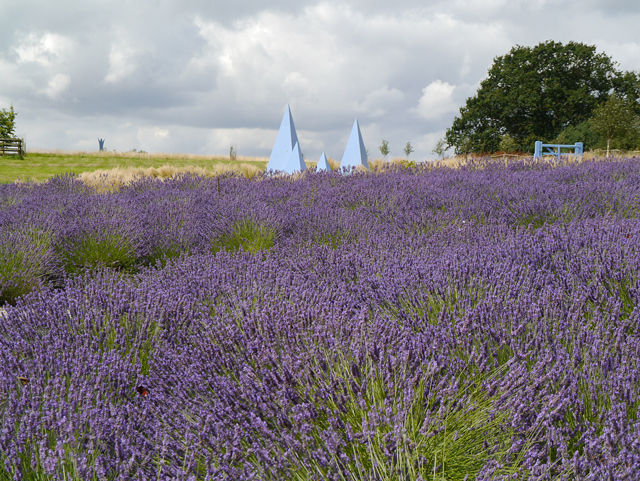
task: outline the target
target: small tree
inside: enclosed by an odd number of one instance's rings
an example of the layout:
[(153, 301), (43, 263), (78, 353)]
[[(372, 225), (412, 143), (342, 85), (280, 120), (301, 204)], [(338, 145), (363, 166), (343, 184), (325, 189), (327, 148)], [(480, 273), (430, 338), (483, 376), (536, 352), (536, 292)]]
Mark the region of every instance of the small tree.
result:
[(410, 143), (411, 142), (407, 142), (405, 148), (403, 149), (406, 156), (408, 160), (408, 158), (413, 151), (414, 153), (414, 150)]
[(500, 142), (498, 147), (500, 151), (506, 153), (510, 153), (514, 152), (518, 150), (518, 145), (514, 138), (508, 133), (503, 135)]
[(15, 118), (17, 114), (14, 109), (12, 104), (9, 109), (4, 109), (0, 110), (0, 138), (10, 138), (14, 136), (15, 132)]
[(386, 158), (387, 156), (390, 152), (388, 145), (388, 141), (382, 139), (382, 143), (379, 147), (379, 149), (382, 155)]
[(633, 110), (629, 102), (612, 92), (607, 101), (596, 108), (590, 122), (593, 130), (604, 138), (607, 143), (607, 157), (609, 156), (610, 142), (615, 138), (623, 136), (633, 130), (638, 128), (639, 122), (638, 117)]
[(557, 144), (573, 145), (577, 142), (582, 142), (583, 144), (584, 151), (592, 150), (598, 146), (603, 140), (599, 134), (595, 132), (589, 119), (576, 125), (569, 125), (550, 143)]
[(446, 146), (446, 139), (444, 138), (440, 138), (436, 143), (435, 147), (432, 151), (432, 153), (437, 155), (440, 160), (444, 159), (445, 153), (447, 149), (448, 151), (449, 146)]

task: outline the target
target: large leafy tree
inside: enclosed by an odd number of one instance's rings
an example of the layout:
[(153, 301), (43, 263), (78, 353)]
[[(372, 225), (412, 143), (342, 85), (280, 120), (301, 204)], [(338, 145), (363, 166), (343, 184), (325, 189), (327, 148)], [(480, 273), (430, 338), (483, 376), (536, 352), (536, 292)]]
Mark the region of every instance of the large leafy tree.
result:
[(468, 99), (446, 134), (447, 145), (455, 148), (456, 153), (487, 153), (497, 151), (504, 137), (508, 135), (518, 150), (532, 151), (536, 140), (551, 141), (568, 127), (577, 125), (588, 120), (596, 107), (608, 98), (610, 92), (615, 91), (619, 96), (628, 100), (639, 112), (640, 79), (635, 72), (619, 72), (611, 58), (602, 53), (597, 53), (595, 47), (573, 42), (564, 45), (558, 42), (548, 41), (533, 47), (515, 46), (508, 54), (495, 58), (493, 63), (475, 96)]

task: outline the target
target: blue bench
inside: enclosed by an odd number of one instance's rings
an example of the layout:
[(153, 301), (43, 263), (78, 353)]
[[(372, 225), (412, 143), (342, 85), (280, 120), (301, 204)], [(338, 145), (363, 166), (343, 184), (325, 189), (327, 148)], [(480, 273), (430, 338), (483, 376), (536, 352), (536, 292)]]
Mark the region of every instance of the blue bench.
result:
[(583, 155), (583, 142), (577, 142), (573, 145), (555, 144), (545, 144), (541, 141), (535, 141), (535, 147), (534, 158), (542, 158), (543, 155), (554, 155), (558, 161), (561, 154), (561, 148), (568, 149), (574, 149), (573, 153), (569, 152), (565, 152), (564, 154)]

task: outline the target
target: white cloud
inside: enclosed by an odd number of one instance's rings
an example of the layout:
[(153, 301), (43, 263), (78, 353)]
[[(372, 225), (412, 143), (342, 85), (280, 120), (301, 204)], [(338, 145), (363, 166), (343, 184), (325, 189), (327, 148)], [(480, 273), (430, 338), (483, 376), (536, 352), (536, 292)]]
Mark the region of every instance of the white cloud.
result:
[(61, 35), (49, 33), (39, 35), (32, 33), (22, 39), (19, 46), (15, 48), (20, 63), (33, 62), (48, 66), (53, 62), (63, 57), (71, 52), (73, 42), (69, 39)]
[(424, 119), (433, 120), (457, 110), (457, 106), (453, 99), (454, 92), (456, 87), (438, 79), (434, 81), (422, 89), (423, 94), (418, 103), (418, 106), (411, 110), (415, 115)]
[(290, 73), (284, 78), (283, 85), (283, 90), (285, 91), (288, 98), (294, 98), (308, 95), (312, 95), (315, 90), (313, 83), (307, 78), (299, 72), (295, 71)]
[(467, 76), (471, 71), (471, 60), (470, 56), (468, 52), (466, 52), (463, 57), (462, 66), (460, 70), (460, 76), (463, 78)]
[(138, 128), (136, 138), (138, 142), (139, 148), (148, 151), (167, 151), (167, 149), (171, 144), (171, 133), (169, 129), (157, 126), (147, 126)]
[(118, 44), (113, 44), (109, 54), (109, 69), (104, 78), (105, 83), (117, 83), (131, 75), (135, 71), (137, 67), (135, 63), (136, 50), (126, 45)]
[(55, 74), (50, 80), (47, 88), (43, 91), (50, 99), (55, 100), (59, 98), (62, 93), (66, 91), (71, 83), (71, 76), (64, 74)]
[(405, 96), (403, 92), (396, 88), (390, 88), (386, 85), (381, 88), (372, 91), (367, 94), (364, 101), (360, 103), (354, 102), (354, 109), (360, 113), (366, 113), (370, 117), (374, 118), (381, 117), (388, 113), (389, 110), (392, 110), (403, 103)]
[[(269, 152), (264, 155), (269, 155), (275, 141), (277, 134), (277, 130), (266, 129), (234, 128), (229, 128), (225, 129), (213, 129), (207, 133), (206, 151), (213, 153), (228, 153), (231, 145), (237, 149), (238, 155), (253, 155), (254, 149), (257, 147)], [(305, 144), (303, 138), (300, 138), (300, 142), (304, 149)], [(297, 130), (300, 137), (301, 131)]]
[(25, 80), (20, 78), (19, 70), (19, 66), (13, 63), (7, 62), (0, 58), (0, 72), (3, 72), (0, 76), (0, 102), (0, 108), (2, 108), (9, 103), (8, 99), (12, 97), (11, 93), (15, 94), (15, 93), (24, 88), (25, 84), (29, 82), (29, 79)]
[[(425, 157), (418, 160), (433, 160), (439, 157), (433, 153), (433, 149), (436, 147), (436, 143), (445, 136), (445, 131), (440, 131), (438, 132), (433, 132), (425, 134), (421, 136), (416, 140), (415, 145), (415, 149), (419, 152), (427, 153)], [(449, 152), (447, 150), (446, 156)]]
[[(495, 42), (507, 44), (499, 28), (466, 24), (447, 14), (365, 14), (346, 4), (323, 2), (301, 9), (297, 14), (263, 11), (240, 22), (228, 25), (198, 17), (193, 21), (208, 46), (190, 60), (192, 65), (212, 65), (218, 73), (215, 90), (209, 99), (217, 108), (230, 111), (241, 105), (247, 118), (255, 119), (257, 114), (264, 120), (268, 111), (277, 119), (277, 113), (289, 102), (296, 117), (308, 114), (307, 128), (333, 129), (339, 123), (357, 116), (364, 124), (392, 114), (406, 114), (410, 107), (406, 102), (418, 92), (417, 79), (433, 79), (436, 72), (458, 73), (462, 56), (474, 57), (467, 69), (470, 73), (478, 64), (484, 66), (492, 56)], [(439, 55), (424, 55), (429, 46), (439, 44)], [(455, 51), (462, 44), (468, 45), (462, 54)]]
[(166, 138), (168, 137), (170, 132), (168, 130), (162, 129), (158, 129), (157, 131), (153, 133), (154, 137), (159, 138)]
[(618, 68), (625, 70), (633, 70), (637, 71), (640, 64), (640, 42), (635, 41), (631, 42), (617, 42), (601, 39), (596, 42), (599, 52), (604, 52), (620, 64)]
[(278, 106), (289, 101), (294, 106), (298, 103), (315, 101), (330, 89), (339, 95), (341, 90), (337, 84), (338, 78), (329, 76), (335, 71), (330, 62), (335, 58), (335, 45), (321, 32), (317, 21), (307, 17), (297, 18), (290, 15), (276, 15), (267, 11), (243, 22), (230, 26), (196, 18), (195, 23), (203, 39), (207, 41), (207, 48), (192, 61), (198, 65), (212, 64), (218, 72), (218, 91), (223, 91), (228, 99), (230, 93), (233, 101), (246, 104)]

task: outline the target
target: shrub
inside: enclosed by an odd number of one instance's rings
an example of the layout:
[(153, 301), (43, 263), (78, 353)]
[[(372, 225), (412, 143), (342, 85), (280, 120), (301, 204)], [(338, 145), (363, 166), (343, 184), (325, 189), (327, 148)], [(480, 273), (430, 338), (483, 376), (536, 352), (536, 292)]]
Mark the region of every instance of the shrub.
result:
[(254, 221), (249, 219), (245, 219), (234, 224), (232, 232), (228, 234), (224, 234), (216, 238), (212, 243), (212, 252), (216, 252), (220, 250), (236, 251), (243, 250), (251, 253), (255, 253), (259, 251), (268, 250), (273, 246), (276, 235), (276, 231), (263, 223)]
[(125, 271), (134, 269), (137, 258), (136, 253), (129, 239), (119, 234), (108, 233), (90, 233), (68, 240), (60, 250), (64, 270), (68, 273), (78, 273), (83, 270), (104, 267)]
[(40, 287), (52, 270), (51, 235), (43, 232), (33, 232), (21, 233), (11, 232), (0, 237), (0, 305), (7, 303), (13, 304), (17, 298), (26, 294)]

